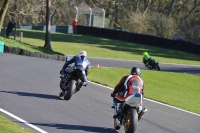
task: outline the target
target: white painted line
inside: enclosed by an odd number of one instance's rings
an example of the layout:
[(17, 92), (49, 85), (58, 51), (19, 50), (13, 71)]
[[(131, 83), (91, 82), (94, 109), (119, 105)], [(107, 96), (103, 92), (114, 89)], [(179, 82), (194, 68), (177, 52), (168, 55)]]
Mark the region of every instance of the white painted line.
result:
[(176, 109), (181, 111), (195, 115), (200, 116), (200, 114), (198, 114), (185, 110), (172, 106), (162, 103), (152, 100), (144, 98), (146, 100), (157, 103), (162, 105)]
[[(145, 98), (143, 99), (156, 103), (169, 107), (182, 111), (188, 113), (198, 116), (200, 116), (200, 114), (198, 114), (185, 110), (172, 106), (159, 102), (149, 99)], [(98, 84), (94, 82), (88, 81), (89, 82), (95, 84), (99, 86), (113, 90), (113, 88), (99, 84)]]
[(29, 126), (34, 129), (40, 132), (41, 133), (49, 133), (37, 127), (22, 119), (4, 110), (0, 108), (0, 111), (10, 116), (10, 117), (14, 118), (19, 121), (23, 123), (28, 126)]

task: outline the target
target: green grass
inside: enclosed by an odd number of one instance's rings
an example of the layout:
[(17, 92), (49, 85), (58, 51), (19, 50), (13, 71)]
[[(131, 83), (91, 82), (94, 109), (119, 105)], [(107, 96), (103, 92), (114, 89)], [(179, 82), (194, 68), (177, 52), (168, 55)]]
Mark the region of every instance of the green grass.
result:
[[(200, 82), (200, 77), (199, 75), (195, 75), (182, 73), (176, 73), (168, 72), (156, 71), (142, 70), (142, 72), (141, 76), (145, 83), (145, 97), (154, 100), (171, 105), (177, 107), (193, 112), (200, 114), (200, 105), (198, 101), (200, 101), (200, 88), (199, 90)], [(110, 87), (113, 88), (124, 75), (128, 75), (130, 71), (130, 69), (115, 68), (97, 68), (93, 67), (90, 69), (90, 73), (87, 78), (91, 81), (105, 85)]]
[(5, 117), (1, 115), (0, 116), (0, 131), (3, 133), (34, 133), (32, 131), (25, 128), (18, 124), (13, 122)]
[[(24, 34), (23, 43), (13, 40), (11, 36), (9, 39), (0, 35), (0, 41), (2, 41), (8, 46), (13, 46), (18, 47), (34, 52), (41, 52), (49, 54), (75, 55), (82, 49), (87, 50), (89, 58), (90, 57), (115, 58), (120, 59), (135, 60), (142, 61), (142, 54), (145, 50), (154, 57), (158, 62), (176, 63), (196, 65), (200, 65), (200, 55), (196, 55), (184, 52), (143, 45), (139, 44), (135, 44), (121, 41), (107, 39), (88, 36), (80, 35), (70, 35), (59, 33), (51, 33), (51, 44), (53, 51), (49, 51), (43, 48), (44, 44), (45, 33), (40, 31), (28, 31), (24, 30), (23, 33)], [(145, 84), (145, 97), (151, 99), (171, 105), (196, 113), (200, 114), (200, 88), (199, 90), (200, 82), (200, 76), (198, 75), (179, 73), (156, 71), (143, 70), (141, 76), (144, 80)], [(122, 76), (129, 74), (130, 70), (129, 69), (111, 68), (91, 68), (88, 78), (91, 81), (99, 83), (113, 88), (118, 82)], [(6, 127), (4, 125), (0, 125), (0, 131), (6, 131)], [(15, 128), (11, 126), (10, 126), (9, 128)]]
[[(161, 48), (157, 47), (153, 47), (146, 45), (130, 43), (121, 41), (95, 37), (82, 35), (71, 35), (59, 33), (52, 33), (51, 36), (51, 43), (53, 51), (57, 53), (55, 54), (59, 54), (66, 55), (64, 54), (72, 55), (76, 55), (80, 49), (84, 49), (88, 52), (88, 56), (93, 57), (112, 58), (132, 60), (137, 60), (141, 61), (142, 59), (142, 54), (145, 50), (146, 51), (159, 62), (174, 63), (183, 64), (200, 65), (200, 55), (197, 55), (189, 53), (174, 50)], [(23, 30), (23, 34), (24, 36), (23, 40), (23, 44), (22, 44), (18, 42), (12, 42), (15, 40), (11, 39), (7, 40), (6, 38), (0, 37), (0, 40), (4, 41), (6, 45), (8, 45), (27, 48), (31, 51), (37, 52), (41, 51), (44, 53), (49, 53), (49, 51), (44, 50), (42, 47), (44, 46), (44, 42), (45, 34), (43, 31), (35, 31)], [(16, 39), (19, 40), (19, 37)]]

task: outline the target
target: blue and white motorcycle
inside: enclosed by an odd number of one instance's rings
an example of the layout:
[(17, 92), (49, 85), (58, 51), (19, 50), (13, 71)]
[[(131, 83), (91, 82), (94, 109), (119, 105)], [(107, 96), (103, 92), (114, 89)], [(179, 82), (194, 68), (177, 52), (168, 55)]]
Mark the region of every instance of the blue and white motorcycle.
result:
[[(70, 65), (66, 68), (67, 74), (67, 75), (65, 78), (60, 71), (60, 75), (61, 73), (60, 79), (61, 77), (60, 86), (61, 90), (59, 94), (59, 97), (64, 97), (65, 100), (71, 100), (69, 99), (73, 96), (72, 95), (79, 91), (83, 84), (82, 80), (85, 73), (85, 70), (87, 66), (88, 62), (88, 60), (80, 59), (78, 59), (77, 62), (76, 62), (71, 65)], [(67, 60), (69, 60), (68, 58)]]

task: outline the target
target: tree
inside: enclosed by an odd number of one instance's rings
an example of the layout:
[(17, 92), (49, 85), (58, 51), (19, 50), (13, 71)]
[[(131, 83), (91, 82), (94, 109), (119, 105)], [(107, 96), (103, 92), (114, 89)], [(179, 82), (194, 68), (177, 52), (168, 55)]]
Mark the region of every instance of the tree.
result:
[[(146, 34), (172, 38), (171, 37), (175, 30), (177, 35), (181, 35), (183, 37), (187, 37), (187, 40), (197, 37), (193, 35), (199, 35), (195, 28), (199, 28), (199, 24), (195, 20), (199, 20), (200, 10), (200, 0), (51, 0), (50, 3), (49, 15), (50, 15), (49, 19), (44, 19), (48, 17), (46, 9), (48, 7), (46, 6), (49, 1), (45, 0), (0, 0), (0, 27), (3, 22), (2, 18), (4, 18), (1, 13), (5, 12), (8, 19), (14, 16), (19, 26), (23, 26), (28, 25), (37, 26), (42, 25), (46, 23), (46, 36), (45, 47), (51, 48), (50, 39), (50, 25), (68, 25), (72, 22), (76, 15), (76, 11), (74, 7), (75, 6), (86, 9), (87, 8), (105, 9), (105, 15), (107, 19), (110, 19), (110, 27), (108, 28), (113, 28), (114, 24), (118, 25), (124, 30)], [(85, 23), (86, 18), (84, 14), (79, 14), (79, 25), (85, 25), (88, 23)], [(9, 6), (6, 12), (4, 7), (6, 6), (5, 2), (7, 2), (10, 1)], [(192, 28), (188, 29), (191, 24)], [(184, 27), (183, 25), (187, 26), (188, 28)], [(191, 32), (185, 32), (186, 30)], [(17, 7), (15, 11), (15, 6)], [(50, 22), (46, 22), (50, 20)], [(174, 24), (174, 26), (170, 25)], [(180, 33), (176, 32), (179, 31)]]
[(151, 3), (151, 0), (147, 0), (147, 2), (145, 4), (143, 15), (145, 15)]
[(50, 12), (51, 8), (51, 0), (46, 0), (46, 30), (45, 43), (44, 48), (45, 48), (52, 51), (51, 45), (50, 41), (51, 37), (50, 31), (51, 27)]
[(2, 26), (4, 21), (5, 15), (7, 11), (9, 6), (10, 0), (4, 0), (0, 11), (0, 31), (1, 33)]
[(177, 0), (172, 0), (169, 7), (167, 16), (170, 17), (171, 17), (171, 15), (173, 8), (174, 4), (176, 1)]

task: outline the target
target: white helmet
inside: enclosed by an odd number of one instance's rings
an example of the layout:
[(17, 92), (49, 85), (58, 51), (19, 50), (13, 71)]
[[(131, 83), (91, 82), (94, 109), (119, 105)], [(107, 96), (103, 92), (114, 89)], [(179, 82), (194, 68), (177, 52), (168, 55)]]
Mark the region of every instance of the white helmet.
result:
[(79, 53), (79, 56), (83, 56), (87, 57), (87, 52), (83, 50), (82, 49)]

